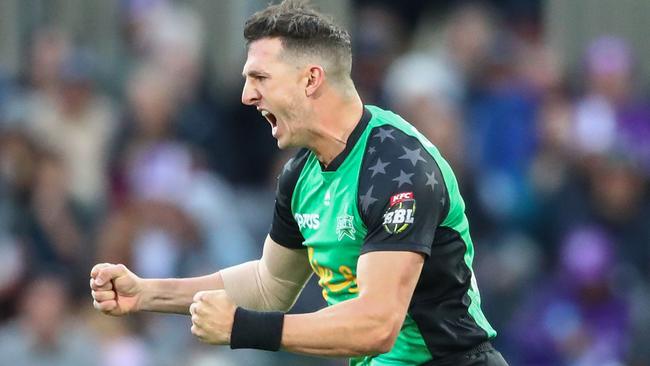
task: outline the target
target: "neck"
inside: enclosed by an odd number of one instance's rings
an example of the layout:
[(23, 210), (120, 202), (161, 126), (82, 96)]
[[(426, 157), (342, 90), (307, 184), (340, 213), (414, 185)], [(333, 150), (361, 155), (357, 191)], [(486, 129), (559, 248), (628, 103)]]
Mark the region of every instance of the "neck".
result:
[(318, 128), (313, 134), (312, 143), (308, 146), (315, 154), (318, 159), (324, 166), (328, 166), (346, 147), (349, 137), (356, 126), (359, 122), (363, 113), (363, 105), (359, 96), (355, 91), (354, 95), (347, 98), (333, 98), (326, 102), (324, 101), (315, 106), (313, 110)]

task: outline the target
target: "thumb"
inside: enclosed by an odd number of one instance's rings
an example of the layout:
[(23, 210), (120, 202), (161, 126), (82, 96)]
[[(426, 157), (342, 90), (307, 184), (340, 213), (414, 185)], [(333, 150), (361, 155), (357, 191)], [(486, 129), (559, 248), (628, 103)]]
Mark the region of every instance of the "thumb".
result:
[(95, 282), (98, 286), (102, 286), (110, 281), (127, 273), (126, 267), (121, 264), (116, 265), (112, 265), (99, 269)]

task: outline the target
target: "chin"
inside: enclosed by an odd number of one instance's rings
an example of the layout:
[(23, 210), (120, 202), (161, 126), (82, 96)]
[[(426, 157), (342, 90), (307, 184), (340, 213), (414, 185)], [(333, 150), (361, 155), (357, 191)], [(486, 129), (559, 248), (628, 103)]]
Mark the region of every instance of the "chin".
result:
[(278, 148), (283, 150), (291, 147), (287, 142), (280, 139), (277, 139), (277, 144)]
[(281, 139), (277, 139), (277, 144), (278, 148), (284, 150), (284, 149), (297, 148), (303, 147), (303, 145), (298, 144), (294, 141), (291, 141), (285, 138), (285, 139), (279, 138)]

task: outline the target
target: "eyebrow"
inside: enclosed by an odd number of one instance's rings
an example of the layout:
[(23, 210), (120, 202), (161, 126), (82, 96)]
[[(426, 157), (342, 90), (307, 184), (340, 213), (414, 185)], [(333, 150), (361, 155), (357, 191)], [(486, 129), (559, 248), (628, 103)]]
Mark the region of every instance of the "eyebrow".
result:
[(252, 77), (269, 76), (269, 74), (264, 72), (255, 70), (253, 70), (243, 73), (242, 74), (242, 75), (244, 78), (248, 76)]

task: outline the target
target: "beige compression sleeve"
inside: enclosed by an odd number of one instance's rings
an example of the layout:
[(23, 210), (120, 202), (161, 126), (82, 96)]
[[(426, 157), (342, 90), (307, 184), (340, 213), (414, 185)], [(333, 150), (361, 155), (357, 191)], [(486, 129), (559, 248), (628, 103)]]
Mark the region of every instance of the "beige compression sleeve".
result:
[(220, 271), (226, 292), (234, 301), (238, 305), (251, 310), (274, 311), (287, 311), (292, 307), (312, 273), (308, 260), (307, 251), (299, 249), (295, 250), (284, 247), (276, 243), (271, 238), (267, 237), (261, 259), (226, 268)]

